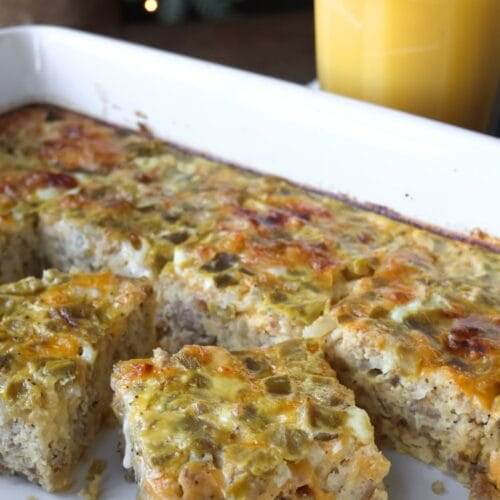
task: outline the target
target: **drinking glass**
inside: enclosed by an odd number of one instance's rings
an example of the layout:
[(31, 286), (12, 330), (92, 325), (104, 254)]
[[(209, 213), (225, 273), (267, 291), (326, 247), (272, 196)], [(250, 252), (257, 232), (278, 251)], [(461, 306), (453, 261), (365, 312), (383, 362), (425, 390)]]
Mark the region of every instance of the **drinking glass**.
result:
[(500, 78), (500, 0), (315, 0), (315, 14), (318, 75), (321, 87), (326, 90), (436, 119), (476, 130), (486, 131), (491, 124)]

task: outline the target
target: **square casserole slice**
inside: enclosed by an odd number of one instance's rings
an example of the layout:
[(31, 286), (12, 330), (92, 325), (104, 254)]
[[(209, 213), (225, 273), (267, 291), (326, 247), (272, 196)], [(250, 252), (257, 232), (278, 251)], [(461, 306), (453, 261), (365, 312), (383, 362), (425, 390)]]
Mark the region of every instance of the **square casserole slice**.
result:
[(41, 279), (29, 278), (0, 287), (0, 464), (6, 472), (22, 474), (48, 491), (61, 490), (71, 485), (72, 470), (99, 428), (101, 420), (111, 400), (109, 381), (113, 362), (118, 359), (147, 354), (152, 348), (154, 340), (154, 301), (151, 286), (143, 280), (128, 280), (108, 273), (90, 274), (63, 274), (49, 269)]
[(338, 383), (335, 373), (325, 361), (322, 341), (290, 340), (270, 348), (241, 351), (232, 353), (220, 347), (186, 346), (172, 356), (159, 349), (155, 350), (153, 358), (126, 361), (116, 365), (112, 378), (114, 397), (113, 408), (123, 423), (125, 443), (124, 467), (133, 467), (140, 488), (140, 497), (145, 499), (296, 498), (378, 499), (387, 497), (382, 481), (390, 465), (375, 446), (372, 427), (366, 413), (355, 406), (352, 392)]
[(352, 294), (334, 307), (329, 318), (332, 328), (326, 343), (327, 356), (337, 371), (339, 380), (355, 391), (357, 403), (369, 413), (378, 435), (396, 448), (457, 477), (463, 483), (475, 490), (478, 483), (489, 483), (492, 493), (485, 498), (498, 498), (500, 494), (500, 291), (498, 256), (492, 254), (476, 260), (472, 249), (466, 249), (468, 264), (482, 274), (475, 278), (472, 272), (465, 278), (462, 269), (456, 279), (458, 259), (448, 265), (446, 275), (425, 275), (410, 263), (426, 264), (426, 254), (421, 248), (396, 250), (379, 268), (372, 278), (361, 279)]

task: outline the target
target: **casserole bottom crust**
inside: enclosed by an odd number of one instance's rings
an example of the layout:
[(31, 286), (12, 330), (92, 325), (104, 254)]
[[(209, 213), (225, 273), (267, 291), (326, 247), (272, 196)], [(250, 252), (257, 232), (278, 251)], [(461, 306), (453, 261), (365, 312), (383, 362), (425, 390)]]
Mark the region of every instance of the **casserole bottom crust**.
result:
[(372, 427), (365, 412), (355, 407), (352, 392), (337, 383), (335, 374), (325, 361), (322, 347), (318, 341), (305, 342), (292, 340), (271, 348), (230, 353), (219, 347), (187, 346), (172, 356), (158, 349), (152, 359), (133, 360), (117, 364), (112, 379), (115, 412), (122, 421), (126, 443), (124, 465), (133, 468), (140, 488), (140, 499), (208, 499), (237, 498), (282, 499), (302, 498), (383, 499), (387, 497), (382, 481), (390, 465), (374, 445)]
[[(151, 351), (155, 339), (154, 320), (155, 305), (151, 287), (141, 280), (126, 280), (106, 274), (86, 275), (67, 275), (47, 270), (41, 280), (30, 278), (0, 288), (0, 296), (4, 305), (10, 300), (15, 303), (15, 309), (3, 313), (0, 326), (4, 340), (0, 354), (2, 389), (0, 401), (0, 465), (5, 472), (21, 474), (49, 491), (63, 490), (71, 485), (73, 468), (98, 431), (102, 419), (108, 410), (111, 399), (109, 380), (113, 363), (117, 360), (143, 355)], [(23, 316), (27, 322), (20, 325)]]

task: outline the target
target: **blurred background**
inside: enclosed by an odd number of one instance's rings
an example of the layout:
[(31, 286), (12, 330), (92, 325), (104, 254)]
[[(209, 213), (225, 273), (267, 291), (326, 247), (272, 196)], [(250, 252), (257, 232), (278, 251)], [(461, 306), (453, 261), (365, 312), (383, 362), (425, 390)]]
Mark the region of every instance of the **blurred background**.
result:
[[(422, 2), (411, 0), (357, 0), (356, 4), (345, 0), (316, 0), (317, 13), (318, 73), (315, 60), (314, 0), (1, 0), (0, 26), (28, 23), (39, 23), (69, 26), (303, 84), (311, 82), (319, 74), (322, 88), (338, 93), (423, 115), (500, 136), (500, 94), (496, 90), (500, 81), (500, 23), (500, 0), (465, 0)], [(355, 4), (361, 12), (377, 12), (377, 16), (353, 18)], [(365, 33), (377, 33), (376, 44)]]
[(309, 82), (315, 77), (313, 7), (313, 0), (51, 0), (47, 2), (39, 0), (1, 0), (0, 26), (28, 23), (42, 23), (69, 26), (107, 35), (228, 65), (301, 83)]

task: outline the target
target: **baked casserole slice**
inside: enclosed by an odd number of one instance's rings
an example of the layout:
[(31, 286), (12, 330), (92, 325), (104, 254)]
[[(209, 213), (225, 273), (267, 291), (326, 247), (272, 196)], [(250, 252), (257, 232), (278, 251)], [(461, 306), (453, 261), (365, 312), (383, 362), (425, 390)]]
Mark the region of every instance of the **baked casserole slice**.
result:
[(113, 406), (123, 425), (125, 444), (124, 467), (133, 468), (140, 487), (140, 496), (145, 499), (288, 498), (324, 498), (351, 499), (386, 498), (383, 480), (390, 466), (375, 446), (372, 427), (366, 413), (354, 405), (353, 393), (338, 383), (335, 373), (325, 361), (322, 342), (291, 340), (266, 349), (256, 349), (231, 353), (220, 347), (185, 346), (173, 356), (159, 349), (155, 350), (153, 358), (120, 362), (113, 372), (112, 385), (115, 392)]
[[(461, 263), (458, 255), (446, 265), (446, 274), (440, 274), (433, 255), (424, 247), (412, 246), (388, 253), (372, 276), (359, 281), (350, 295), (334, 307), (328, 317), (332, 323), (326, 351), (337, 371), (340, 381), (355, 391), (357, 403), (368, 411), (380, 437), (397, 449), (432, 464), (458, 477), (465, 484), (476, 484), (485, 479), (500, 489), (500, 288), (498, 260), (491, 255), (481, 255), (480, 251), (464, 248), (469, 254), (468, 264)], [(463, 276), (463, 266), (468, 267), (473, 262), (476, 269)]]
[(70, 487), (73, 468), (99, 428), (100, 422), (111, 401), (109, 382), (113, 361), (147, 354), (152, 348), (154, 340), (154, 300), (151, 286), (142, 280), (127, 280), (107, 273), (91, 274), (63, 274), (54, 270), (47, 270), (41, 279), (31, 278), (0, 286), (0, 466), (8, 472), (21, 474), (50, 492)]

